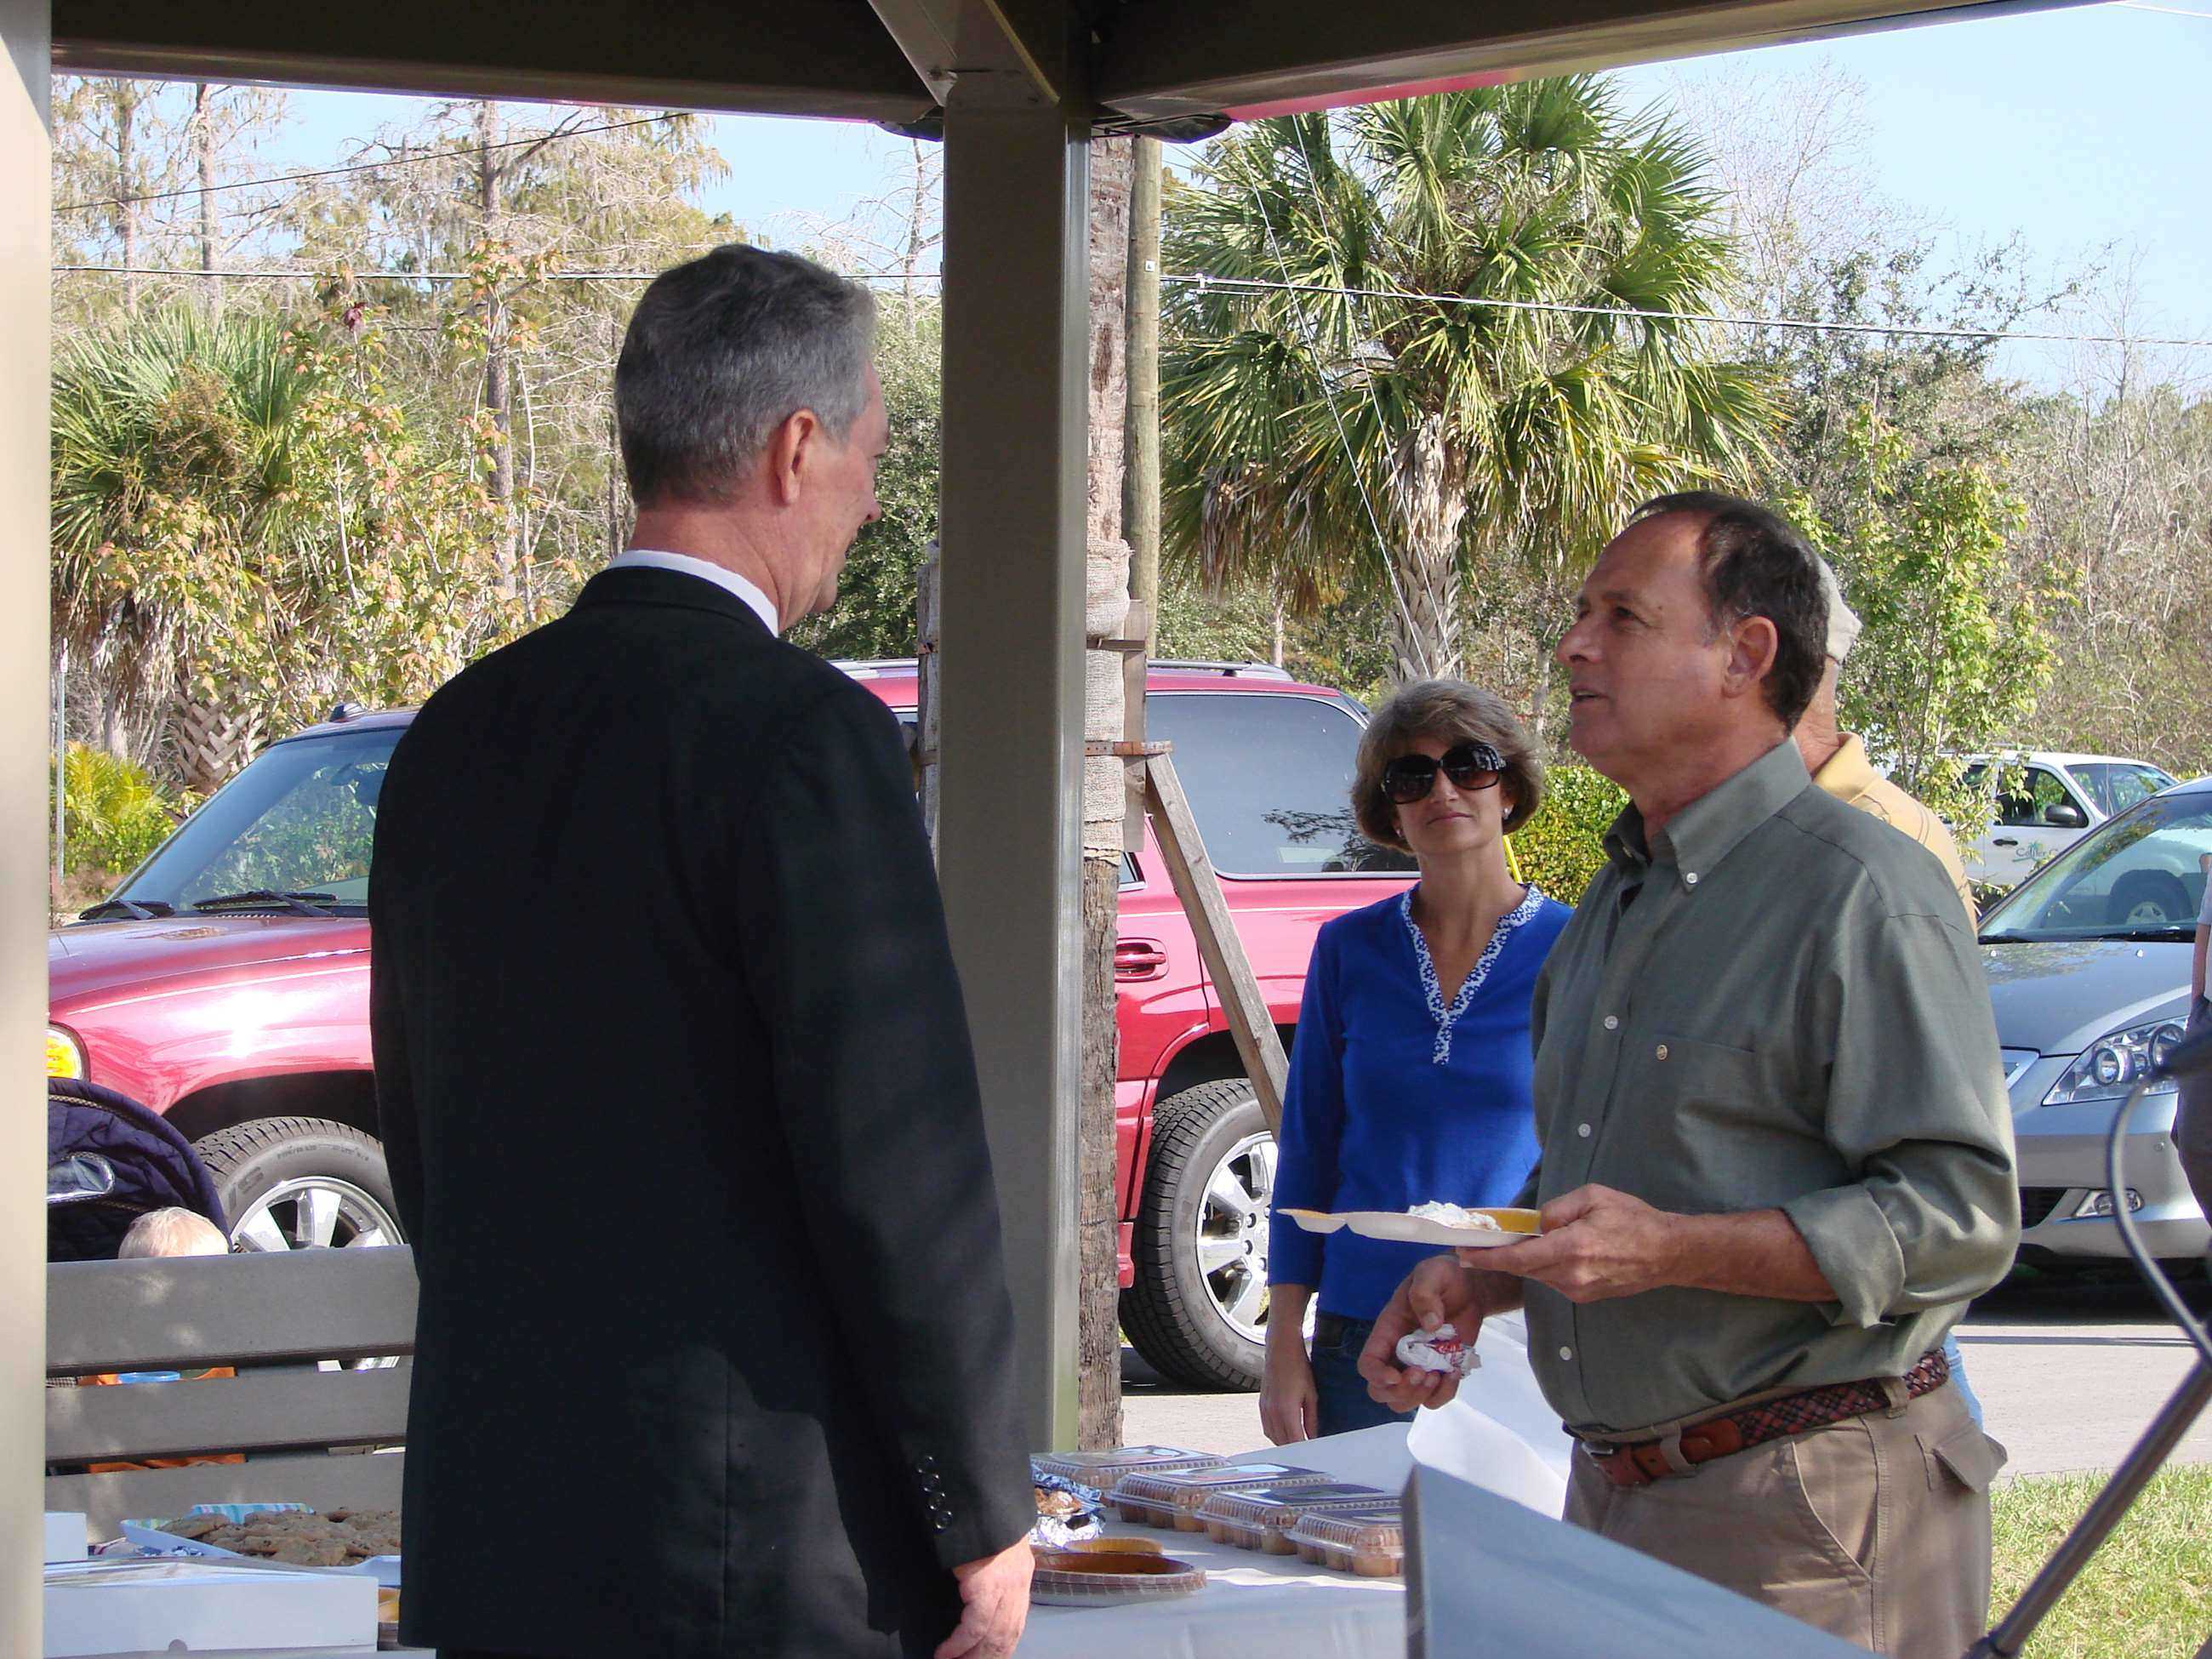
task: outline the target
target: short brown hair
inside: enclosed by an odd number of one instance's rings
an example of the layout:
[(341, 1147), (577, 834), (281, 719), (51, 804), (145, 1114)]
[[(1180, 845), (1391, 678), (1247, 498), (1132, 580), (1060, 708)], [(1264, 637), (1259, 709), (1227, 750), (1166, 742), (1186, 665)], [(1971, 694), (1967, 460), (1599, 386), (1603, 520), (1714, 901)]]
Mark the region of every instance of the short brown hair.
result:
[(1408, 850), (1395, 828), (1393, 810), (1382, 788), (1382, 775), (1389, 761), (1409, 751), (1414, 740), (1426, 736), (1449, 744), (1478, 740), (1496, 750), (1505, 763), (1500, 787), (1510, 787), (1513, 804), (1503, 820), (1507, 833), (1517, 829), (1538, 811), (1544, 796), (1544, 771), (1522, 726), (1498, 696), (1460, 680), (1432, 679), (1408, 683), (1376, 708), (1358, 744), (1352, 800), (1360, 831), (1376, 844)]

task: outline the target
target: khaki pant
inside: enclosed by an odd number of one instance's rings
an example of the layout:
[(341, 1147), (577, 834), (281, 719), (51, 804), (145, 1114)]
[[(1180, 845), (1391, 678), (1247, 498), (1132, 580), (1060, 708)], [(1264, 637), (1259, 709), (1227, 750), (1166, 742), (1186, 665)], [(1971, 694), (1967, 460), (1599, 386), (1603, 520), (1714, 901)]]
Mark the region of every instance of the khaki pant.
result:
[(1990, 1574), (1990, 1483), (2006, 1455), (1973, 1424), (1955, 1388), (1947, 1385), (1909, 1402), (1896, 1416), (1880, 1412), (1761, 1444), (1640, 1487), (1615, 1488), (1583, 1451), (1574, 1455), (1565, 1519), (1877, 1652), (1920, 1659), (1959, 1659), (1986, 1628)]

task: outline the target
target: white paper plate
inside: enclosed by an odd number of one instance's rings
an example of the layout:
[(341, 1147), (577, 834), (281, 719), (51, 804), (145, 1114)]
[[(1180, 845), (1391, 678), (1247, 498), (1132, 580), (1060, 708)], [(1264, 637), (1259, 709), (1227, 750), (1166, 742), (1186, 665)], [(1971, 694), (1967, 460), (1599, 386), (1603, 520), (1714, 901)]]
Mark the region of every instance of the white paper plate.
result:
[(1356, 1234), (1374, 1239), (1465, 1248), (1492, 1248), (1521, 1242), (1539, 1231), (1536, 1211), (1523, 1208), (1492, 1207), (1482, 1211), (1501, 1223), (1501, 1232), (1455, 1226), (1399, 1212), (1356, 1212), (1332, 1213), (1287, 1207), (1281, 1212), (1293, 1218), (1306, 1231), (1326, 1235), (1347, 1226)]

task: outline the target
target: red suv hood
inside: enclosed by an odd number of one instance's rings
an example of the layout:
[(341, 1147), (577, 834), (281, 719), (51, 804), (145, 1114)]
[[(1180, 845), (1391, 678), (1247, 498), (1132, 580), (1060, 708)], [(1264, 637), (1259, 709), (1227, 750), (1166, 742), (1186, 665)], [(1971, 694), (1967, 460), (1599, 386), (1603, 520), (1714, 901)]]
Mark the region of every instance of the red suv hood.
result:
[(309, 957), (366, 952), (370, 934), (367, 919), (230, 915), (97, 923), (53, 930), (49, 936), (49, 1003), (58, 1014), (68, 1005), (99, 1004), (179, 977), (216, 975)]

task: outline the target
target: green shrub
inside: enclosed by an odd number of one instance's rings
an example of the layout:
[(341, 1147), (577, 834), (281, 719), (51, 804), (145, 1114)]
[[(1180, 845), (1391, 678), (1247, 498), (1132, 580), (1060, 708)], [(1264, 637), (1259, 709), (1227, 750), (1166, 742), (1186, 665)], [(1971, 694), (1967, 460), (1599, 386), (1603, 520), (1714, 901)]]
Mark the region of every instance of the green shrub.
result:
[(1628, 801), (1624, 791), (1595, 770), (1578, 764), (1557, 765), (1547, 769), (1546, 801), (1535, 817), (1514, 834), (1511, 843), (1522, 879), (1532, 881), (1549, 896), (1570, 904), (1577, 902), (1589, 881), (1607, 860), (1602, 836)]
[(161, 844), (177, 825), (173, 805), (149, 772), (125, 759), (77, 743), (68, 746), (64, 765), (64, 868), (70, 872), (94, 871), (119, 876), (133, 869)]

